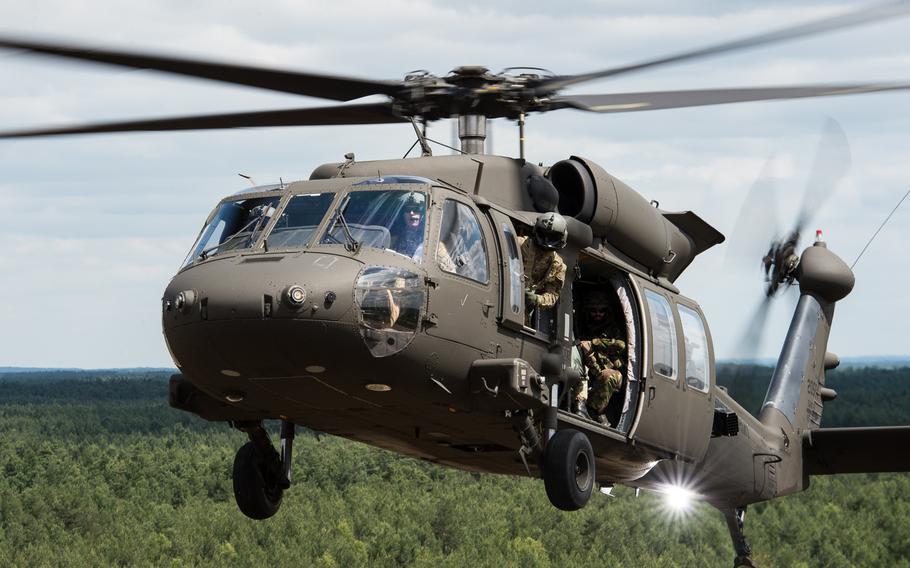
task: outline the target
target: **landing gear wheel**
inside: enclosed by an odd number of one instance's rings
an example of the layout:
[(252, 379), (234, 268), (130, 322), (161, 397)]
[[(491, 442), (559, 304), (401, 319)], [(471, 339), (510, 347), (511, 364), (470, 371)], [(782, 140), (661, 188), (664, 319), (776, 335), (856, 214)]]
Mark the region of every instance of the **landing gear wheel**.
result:
[(265, 457), (261, 456), (254, 442), (247, 442), (237, 451), (233, 466), (233, 486), (235, 498), (239, 508), (244, 515), (253, 519), (260, 520), (272, 517), (279, 509), (283, 494), (283, 489), (273, 482), (268, 481), (275, 476), (268, 475), (269, 468)]
[(547, 495), (553, 505), (562, 510), (571, 511), (580, 509), (586, 505), (593, 492), (595, 473), (595, 465), (592, 447), (587, 437), (579, 431), (568, 429), (559, 431), (547, 442), (544, 464), (544, 480)]

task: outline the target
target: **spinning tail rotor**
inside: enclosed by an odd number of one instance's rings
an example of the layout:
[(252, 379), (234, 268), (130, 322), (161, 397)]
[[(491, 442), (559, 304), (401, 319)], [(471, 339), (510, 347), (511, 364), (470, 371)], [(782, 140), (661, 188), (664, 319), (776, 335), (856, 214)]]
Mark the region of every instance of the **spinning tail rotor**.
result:
[[(844, 132), (835, 120), (829, 118), (825, 123), (808, 181), (794, 225), (781, 236), (776, 229), (777, 224), (774, 191), (770, 181), (772, 168), (770, 160), (751, 190), (745, 202), (737, 224), (737, 232), (746, 232), (745, 238), (738, 238), (739, 246), (735, 243), (731, 249), (734, 258), (752, 254), (758, 241), (769, 242), (760, 264), (765, 280), (764, 297), (748, 322), (748, 327), (737, 346), (738, 355), (745, 353), (751, 358), (757, 353), (772, 299), (782, 290), (797, 283), (799, 276), (800, 248), (801, 236), (810, 224), (814, 216), (821, 208), (843, 179), (850, 167), (850, 149)], [(821, 231), (817, 231), (816, 237), (820, 239)]]

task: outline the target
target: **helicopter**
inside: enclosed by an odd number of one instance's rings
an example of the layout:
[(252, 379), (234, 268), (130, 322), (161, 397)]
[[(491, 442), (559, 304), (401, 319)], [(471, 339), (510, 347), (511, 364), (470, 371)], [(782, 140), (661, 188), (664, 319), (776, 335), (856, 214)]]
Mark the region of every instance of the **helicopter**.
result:
[[(590, 159), (573, 155), (546, 167), (526, 160), (484, 154), (487, 120), (502, 118), (518, 122), (520, 141), (528, 114), (570, 109), (600, 113), (627, 112), (763, 100), (844, 95), (907, 89), (908, 84), (860, 84), (562, 96), (560, 90), (586, 82), (902, 15), (908, 7), (897, 3), (632, 65), (572, 76), (490, 71), (480, 66), (460, 66), (444, 77), (419, 72), (394, 82), (267, 69), (0, 37), (0, 45), (46, 55), (166, 72), (346, 102), (370, 95), (385, 95), (388, 102), (108, 123), (1, 133), (3, 138), (139, 131), (169, 131), (260, 126), (410, 123), (422, 153), (418, 158), (358, 162), (354, 156), (316, 167), (308, 180), (254, 187), (224, 198), (214, 208), (162, 299), (162, 323), (167, 347), (179, 371), (170, 381), (170, 405), (209, 420), (227, 422), (249, 436), (235, 458), (233, 474), (237, 504), (245, 515), (262, 520), (275, 514), (289, 485), (295, 427), (302, 426), (467, 471), (543, 477), (548, 498), (562, 510), (583, 508), (596, 488), (620, 485), (663, 491), (677, 479), (725, 514), (739, 565), (753, 564), (743, 529), (747, 505), (802, 491), (812, 475), (875, 471), (908, 471), (908, 459), (889, 450), (907, 442), (910, 428), (820, 429), (823, 406), (837, 395), (825, 385), (825, 372), (837, 366), (837, 356), (826, 352), (834, 306), (853, 289), (853, 272), (820, 239), (799, 254), (796, 238), (771, 244), (763, 261), (770, 288), (798, 284), (800, 298), (760, 416), (754, 417), (716, 384), (713, 340), (703, 312), (674, 285), (696, 257), (725, 239), (696, 213), (663, 211)], [(583, 300), (594, 290), (608, 292), (629, 346), (622, 386), (610, 400), (605, 424), (571, 412), (570, 394), (582, 378), (571, 364), (572, 349), (583, 332)], [(518, 238), (529, 234), (539, 215), (556, 211), (567, 219), (567, 244), (558, 254), (569, 268), (555, 308), (531, 309), (523, 301), (525, 284)], [(457, 117), (461, 155), (433, 157), (424, 124)], [(416, 209), (422, 219), (416, 246), (395, 243), (403, 213)], [(264, 420), (281, 420), (279, 450), (270, 441)]]

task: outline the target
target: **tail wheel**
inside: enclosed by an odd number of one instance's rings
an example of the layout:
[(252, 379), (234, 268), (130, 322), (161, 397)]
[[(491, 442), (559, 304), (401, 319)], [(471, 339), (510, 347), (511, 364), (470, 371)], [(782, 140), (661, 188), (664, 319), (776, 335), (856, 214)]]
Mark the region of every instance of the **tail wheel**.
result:
[(283, 494), (283, 489), (267, 480), (265, 459), (260, 454), (253, 442), (247, 442), (237, 451), (233, 466), (233, 485), (235, 498), (239, 508), (244, 515), (253, 519), (260, 520), (272, 517), (279, 509)]
[(576, 430), (568, 429), (558, 431), (547, 443), (544, 468), (544, 479), (547, 495), (553, 505), (562, 510), (570, 511), (580, 509), (586, 505), (593, 492), (595, 473), (595, 465), (592, 447), (586, 435)]

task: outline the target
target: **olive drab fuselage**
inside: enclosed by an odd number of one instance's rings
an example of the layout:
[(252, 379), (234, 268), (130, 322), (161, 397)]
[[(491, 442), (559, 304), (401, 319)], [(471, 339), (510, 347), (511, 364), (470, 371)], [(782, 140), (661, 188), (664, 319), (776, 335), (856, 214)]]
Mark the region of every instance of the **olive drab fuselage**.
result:
[[(538, 462), (521, 459), (514, 416), (527, 414), (544, 439), (547, 429), (573, 428), (586, 433), (594, 449), (598, 482), (660, 489), (670, 479), (686, 478), (708, 500), (720, 506), (738, 506), (802, 488), (802, 467), (780, 467), (788, 450), (783, 440), (794, 427), (785, 420), (771, 428), (742, 409), (715, 384), (714, 354), (708, 326), (697, 303), (679, 294), (673, 282), (696, 255), (724, 238), (693, 213), (663, 213), (594, 163), (575, 157), (545, 169), (520, 160), (490, 156), (452, 156), (320, 166), (307, 181), (247, 191), (225, 199), (212, 214), (195, 249), (164, 292), (163, 321), (165, 339), (181, 374), (172, 380), (171, 404), (209, 419), (237, 422), (278, 419), (464, 470), (510, 474), (540, 473)], [(605, 425), (570, 413), (571, 392), (580, 377), (570, 369), (584, 293), (607, 290), (628, 344), (624, 385), (611, 399)], [(568, 245), (558, 253), (568, 268), (558, 304), (528, 325), (517, 236), (528, 234), (538, 213), (528, 178), (545, 174), (559, 193), (560, 212), (569, 219)], [(426, 201), (421, 252), (404, 254), (392, 248), (394, 224), (360, 222), (405, 196)], [(250, 237), (245, 245), (205, 254), (199, 250), (238, 200), (243, 200)], [(289, 203), (304, 203), (297, 216), (319, 207), (308, 221), (290, 221)], [(274, 237), (292, 224), (298, 241)], [(356, 207), (379, 195), (385, 200), (381, 205)], [(776, 465), (773, 486), (767, 482), (770, 465)], [(719, 428), (717, 416), (729, 420)]]

